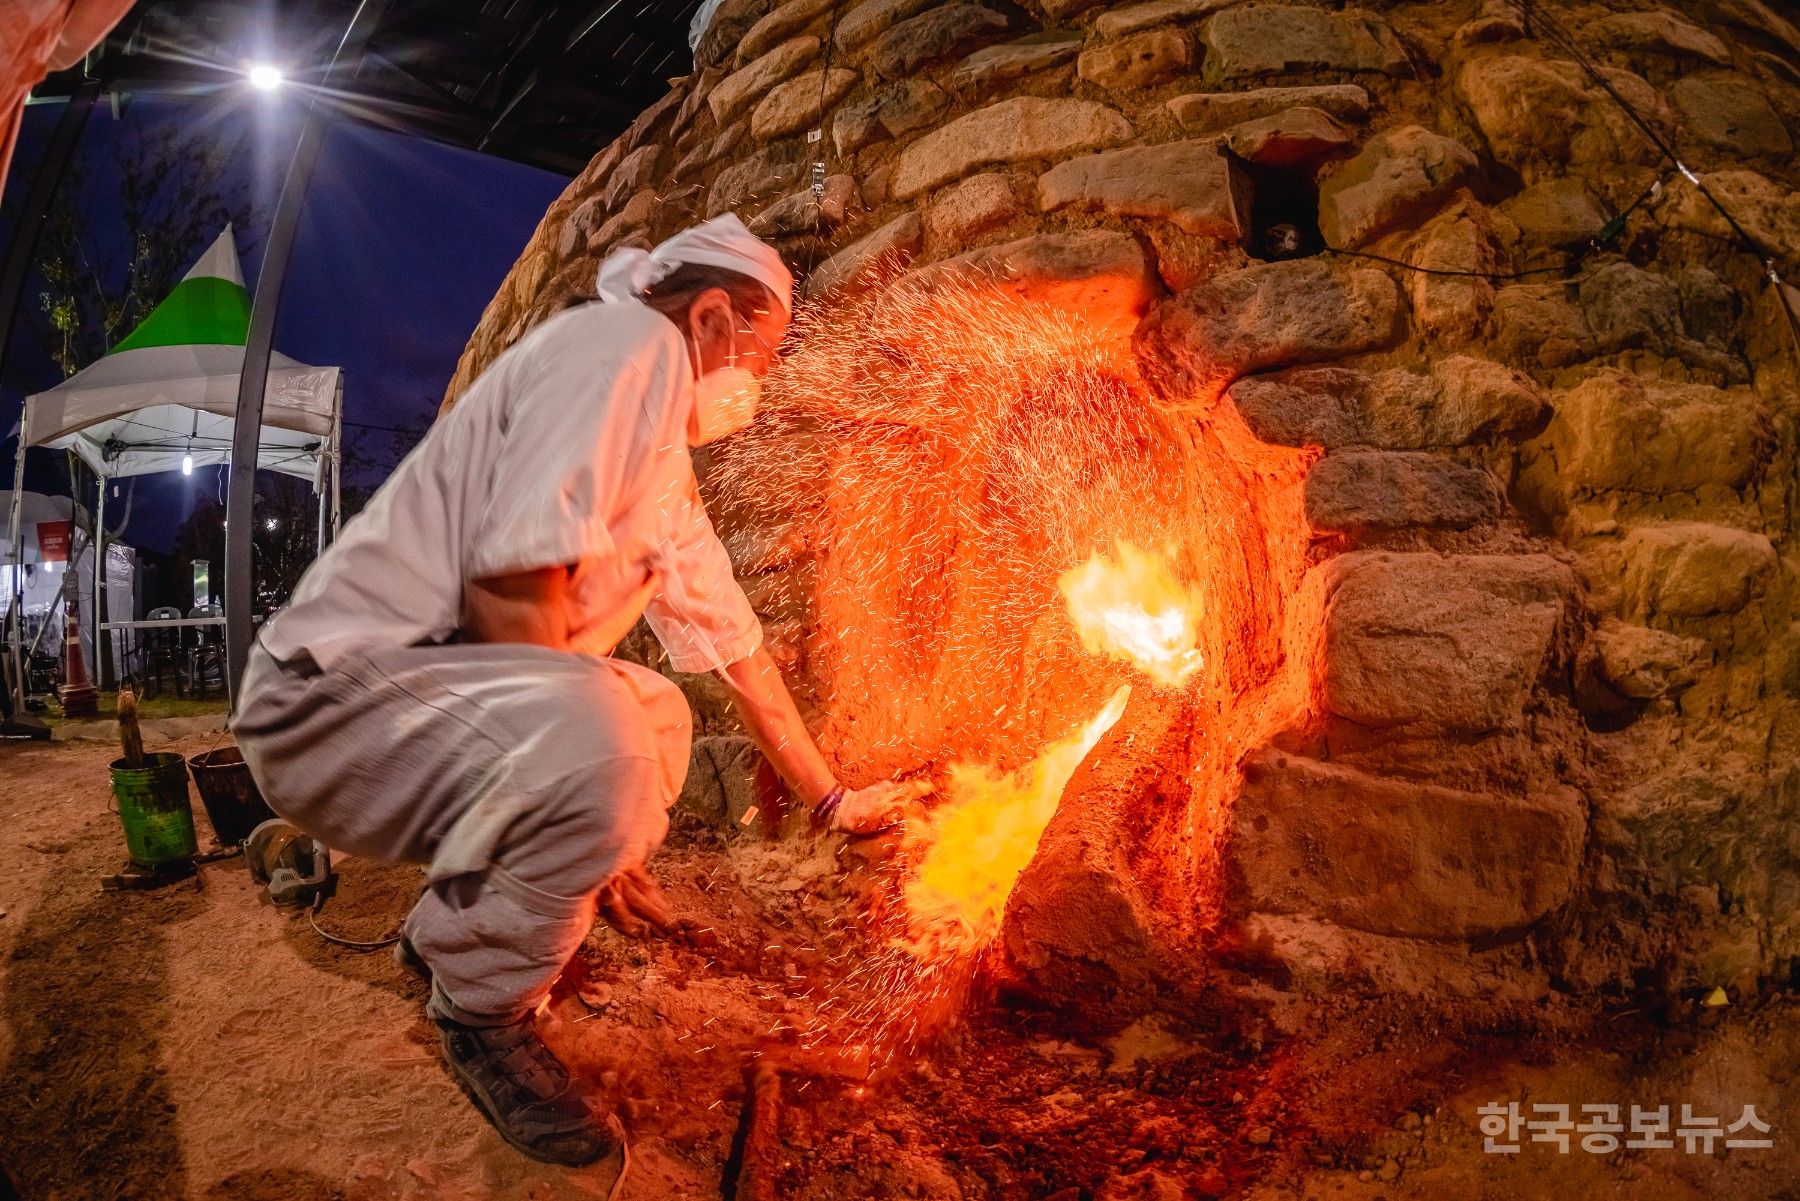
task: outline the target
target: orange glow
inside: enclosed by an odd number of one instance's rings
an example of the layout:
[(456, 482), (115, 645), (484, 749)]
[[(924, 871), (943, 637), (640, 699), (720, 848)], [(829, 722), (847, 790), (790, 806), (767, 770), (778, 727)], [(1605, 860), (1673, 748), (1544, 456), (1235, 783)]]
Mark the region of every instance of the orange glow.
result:
[(1200, 596), (1179, 584), (1163, 561), (1122, 540), (1116, 544), (1116, 559), (1098, 552), (1082, 564), (1062, 574), (1057, 583), (1086, 651), (1129, 662), (1163, 686), (1181, 685), (1203, 666), (1203, 657), (1197, 646), (1201, 613)]
[(1002, 773), (985, 764), (953, 763), (944, 803), (908, 829), (908, 850), (922, 851), (916, 875), (906, 884), (905, 898), (909, 921), (908, 948), (921, 959), (939, 961), (981, 950), (997, 936), (1006, 902), (1018, 877), (1029, 864), (1069, 782), (1083, 760), (1123, 712), (1131, 692), (1128, 686), (1117, 689), (1097, 715), (1079, 730), (1051, 744), (1039, 756), (1013, 772)]
[[(773, 636), (794, 647), (792, 674), (827, 758), (868, 778), (906, 776), (937, 767), (946, 801), (906, 837), (910, 871), (883, 880), (868, 952), (844, 984), (844, 1006), (802, 1036), (806, 1044), (862, 1039), (876, 1062), (925, 1038), (960, 1005), (980, 971), (1054, 972), (1064, 946), (1053, 941), (1056, 914), (1090, 902), (1086, 864), (1128, 893), (1149, 946), (1187, 956), (1223, 917), (1220, 862), (1245, 756), (1284, 731), (1306, 729), (1315, 709), (1325, 590), (1305, 516), (1303, 480), (1318, 451), (1261, 443), (1226, 398), (1160, 398), (1145, 384), (1131, 340), (1090, 324), (1076, 306), (1052, 307), (984, 287), (905, 279), (895, 286), (796, 314), (792, 352), (771, 374), (757, 423), (711, 449), (703, 481), (709, 511), (725, 539), (773, 531), (797, 551), (790, 563), (752, 571), (759, 613)], [(1050, 828), (1069, 778), (1115, 719), (1120, 727), (1066, 817)], [(1099, 701), (1127, 680), (1144, 692), (1130, 714), (1094, 713)], [(1074, 868), (1038, 873), (1028, 865), (1048, 856)], [(1021, 958), (987, 954), (1016, 935)]]

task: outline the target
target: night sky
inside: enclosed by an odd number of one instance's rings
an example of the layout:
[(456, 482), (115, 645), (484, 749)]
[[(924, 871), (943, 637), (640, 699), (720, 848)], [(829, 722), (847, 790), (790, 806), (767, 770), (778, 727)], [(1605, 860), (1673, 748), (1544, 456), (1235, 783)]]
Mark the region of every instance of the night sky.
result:
[[(370, 427), (419, 425), (434, 413), (470, 331), (543, 213), (568, 181), (559, 175), (472, 152), (340, 121), (329, 126), (304, 209), (285, 286), (275, 341), (277, 349), (304, 362), (344, 367), (346, 439), (377, 464), (359, 482), (373, 484), (394, 465), (396, 439)], [(202, 128), (242, 150), (234, 157), (230, 185), (258, 197), (265, 220), (272, 215), (299, 126), (296, 107), (240, 90), (204, 98), (131, 100), (137, 109), (116, 123), (104, 102), (96, 108), (77, 151), (98, 175), (82, 214), (100, 232), (117, 225), (116, 189), (109, 187), (117, 139), (164, 121)], [(141, 478), (127, 543), (163, 551), (199, 495), (223, 496), (223, 469), (199, 469), (189, 478), (176, 473)], [(31, 328), (42, 283), (33, 280), (0, 377), (0, 433), (13, 429), (25, 395), (62, 382)], [(29, 106), (6, 192), (8, 217), (25, 192), (62, 105)], [(27, 488), (57, 490), (59, 452), (33, 452), (27, 466)], [(253, 291), (266, 229), (238, 230), (247, 284)], [(15, 437), (0, 448), (1, 487), (11, 487)], [(0, 221), (0, 251), (11, 244), (12, 226)], [(61, 197), (59, 203), (80, 204), (82, 197)]]

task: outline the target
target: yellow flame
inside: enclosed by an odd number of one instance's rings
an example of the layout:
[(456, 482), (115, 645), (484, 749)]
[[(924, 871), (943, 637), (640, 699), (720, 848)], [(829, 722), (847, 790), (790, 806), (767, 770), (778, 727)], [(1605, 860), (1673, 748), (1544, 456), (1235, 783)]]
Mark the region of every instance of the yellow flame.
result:
[(1057, 582), (1086, 651), (1128, 661), (1163, 686), (1179, 686), (1203, 665), (1202, 655), (1197, 646), (1201, 605), (1199, 597), (1176, 580), (1163, 561), (1122, 540), (1116, 543), (1116, 559), (1097, 551), (1089, 560), (1063, 573)]
[(1080, 730), (1056, 742), (1018, 770), (1003, 774), (984, 764), (952, 764), (945, 802), (908, 830), (909, 849), (926, 847), (916, 875), (905, 889), (911, 950), (921, 959), (942, 959), (982, 949), (998, 934), (1004, 908), (1016, 880), (1030, 862), (1068, 782), (1085, 757), (1122, 714), (1131, 691), (1127, 685), (1116, 690), (1098, 714)]

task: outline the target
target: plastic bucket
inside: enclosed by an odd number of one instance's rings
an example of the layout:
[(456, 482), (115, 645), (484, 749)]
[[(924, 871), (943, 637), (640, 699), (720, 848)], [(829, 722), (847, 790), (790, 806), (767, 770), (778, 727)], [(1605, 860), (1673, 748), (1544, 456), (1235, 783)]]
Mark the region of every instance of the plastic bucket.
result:
[(261, 795), (240, 750), (235, 746), (226, 746), (188, 759), (188, 767), (220, 844), (234, 845), (243, 841), (256, 826), (275, 817)]
[(181, 755), (170, 752), (146, 754), (146, 767), (131, 768), (122, 757), (111, 764), (112, 787), (132, 863), (149, 870), (192, 859), (198, 850), (188, 790), (187, 771)]

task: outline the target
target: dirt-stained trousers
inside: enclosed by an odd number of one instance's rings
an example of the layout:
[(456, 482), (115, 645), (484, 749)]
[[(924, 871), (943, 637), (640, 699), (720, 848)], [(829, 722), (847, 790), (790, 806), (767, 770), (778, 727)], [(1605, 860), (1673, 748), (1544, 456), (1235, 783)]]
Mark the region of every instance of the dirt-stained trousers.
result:
[(362, 652), (324, 671), (307, 656), (280, 662), (258, 645), (252, 651), (231, 725), (259, 787), (275, 812), (335, 849), (375, 859), (427, 863), (427, 889), (406, 920), (403, 932), (433, 973), (432, 1014), (473, 1025), (510, 1021), (541, 1001), (592, 925), (598, 888), (620, 869), (642, 864), (660, 845), (688, 764), (691, 718), (684, 696), (666, 677), (630, 663), (521, 644), (428, 645)]

